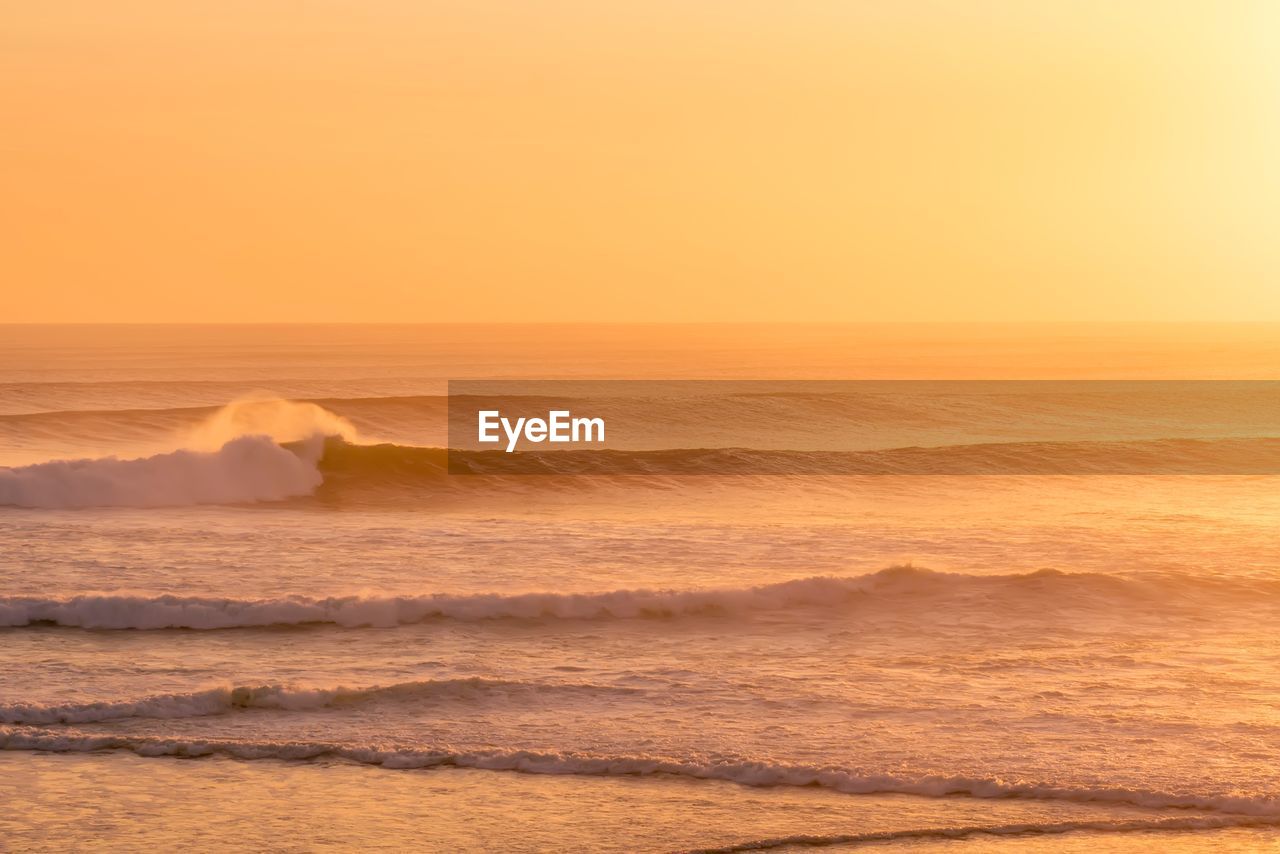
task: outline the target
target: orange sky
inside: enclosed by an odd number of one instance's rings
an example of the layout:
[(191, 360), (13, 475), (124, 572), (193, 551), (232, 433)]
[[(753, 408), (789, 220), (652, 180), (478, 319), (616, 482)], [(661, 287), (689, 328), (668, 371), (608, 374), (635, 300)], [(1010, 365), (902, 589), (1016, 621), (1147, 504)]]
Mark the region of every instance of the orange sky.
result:
[(0, 321), (59, 321), (1280, 319), (1280, 5), (1268, 0), (1042, 0), (626, 0), (456, 0), (112, 0), (0, 0), (0, 233), (3, 241)]

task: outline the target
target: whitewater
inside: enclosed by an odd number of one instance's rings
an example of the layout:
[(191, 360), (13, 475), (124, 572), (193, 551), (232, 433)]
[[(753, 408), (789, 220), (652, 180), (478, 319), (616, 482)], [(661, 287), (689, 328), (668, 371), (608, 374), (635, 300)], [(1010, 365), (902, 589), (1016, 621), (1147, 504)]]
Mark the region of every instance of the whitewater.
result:
[[(581, 377), (590, 351), (594, 376), (714, 379), (993, 376), (996, 355), (937, 330), (919, 330), (910, 349), (865, 331), (814, 350), (811, 332), (770, 333), (767, 362), (758, 330), (729, 330), (650, 347), (640, 333), (584, 328), (564, 351), (540, 350), (538, 329), (504, 328), (500, 351), (481, 353), (467, 331), (357, 328), (283, 331), (291, 346), (268, 345), (244, 330), (105, 332), (0, 341), (0, 790), (0, 831), (16, 851), (52, 838), (85, 848), (104, 824), (127, 826), (138, 844), (265, 847), (304, 851), (342, 843), (353, 820), (368, 828), (370, 847), (422, 846), (453, 850), (751, 851), (809, 847), (932, 850), (963, 844), (1016, 851), (1040, 838), (1069, 850), (1259, 848), (1280, 841), (1280, 640), (1280, 501), (1267, 395), (1228, 397), (1207, 386), (1204, 424), (1159, 422), (1148, 407), (1183, 394), (1165, 387), (1140, 400), (1108, 396), (1106, 430), (1094, 436), (1078, 408), (1091, 389), (993, 391), (982, 423), (967, 400), (886, 390), (780, 395), (737, 391), (662, 410), (671, 435), (634, 435), (624, 457), (549, 458), (536, 476), (481, 455), (463, 457), (481, 476), (449, 474), (446, 383), (461, 376)], [(1090, 376), (1147, 377), (1151, 352), (1176, 365), (1176, 346), (1154, 334), (1100, 344), (1072, 363)], [(1033, 379), (1085, 337), (1004, 339)], [(1206, 367), (1203, 346), (1167, 379), (1220, 377), (1271, 352), (1232, 353)], [(764, 448), (707, 430), (729, 414), (751, 437), (784, 412), (805, 413)], [(614, 429), (634, 414), (634, 402), (600, 397), (590, 404)], [(804, 424), (850, 422), (849, 448)], [(311, 361), (335, 347), (342, 360)]]

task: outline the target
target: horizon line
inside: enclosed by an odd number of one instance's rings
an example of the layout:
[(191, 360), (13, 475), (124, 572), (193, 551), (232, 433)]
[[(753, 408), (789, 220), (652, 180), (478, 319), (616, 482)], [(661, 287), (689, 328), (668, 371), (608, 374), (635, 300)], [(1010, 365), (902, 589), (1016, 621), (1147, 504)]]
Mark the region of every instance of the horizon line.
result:
[(1270, 319), (1105, 319), (1027, 320), (852, 320), (400, 320), (334, 321), (322, 320), (297, 321), (292, 320), (236, 321), (162, 320), (61, 321), (57, 320), (0, 320), (0, 327), (78, 326), (91, 327), (124, 326), (466, 326), (785, 326), (841, 326), (845, 325), (882, 326), (928, 325), (941, 326), (978, 325), (999, 326), (1136, 325), (1168, 326), (1181, 325), (1280, 325), (1280, 318)]

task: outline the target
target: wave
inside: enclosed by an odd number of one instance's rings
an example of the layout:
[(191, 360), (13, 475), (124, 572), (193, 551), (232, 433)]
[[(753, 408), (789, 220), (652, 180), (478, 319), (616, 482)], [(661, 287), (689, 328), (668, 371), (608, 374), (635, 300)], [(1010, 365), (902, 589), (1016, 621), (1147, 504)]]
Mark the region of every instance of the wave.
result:
[(1206, 815), (1153, 819), (1111, 820), (1078, 820), (1058, 822), (1034, 822), (988, 825), (944, 826), (849, 834), (818, 835), (802, 834), (749, 841), (718, 847), (688, 850), (683, 854), (735, 854), (781, 848), (867, 845), (898, 841), (953, 840), (984, 836), (1006, 837), (1052, 835), (1079, 832), (1112, 833), (1133, 833), (1279, 826), (1280, 816), (1240, 816)]
[[(448, 382), (391, 377), (368, 377), (336, 380), (273, 378), (266, 380), (211, 380), (205, 379), (42, 382), (0, 382), (0, 433), (9, 424), (62, 426), (136, 422), (140, 425), (164, 423), (176, 418), (186, 421), (214, 412), (229, 400), (278, 398), (315, 403), (348, 415), (354, 412), (376, 415), (385, 410), (403, 409), (406, 404), (417, 409), (438, 410), (448, 402), (444, 394), (423, 394), (424, 388), (437, 387), (443, 390)], [(359, 395), (349, 394), (357, 388)]]
[(1083, 786), (951, 775), (910, 777), (883, 773), (865, 773), (837, 767), (719, 759), (697, 760), (638, 755), (607, 756), (493, 748), (473, 750), (443, 746), (431, 748), (392, 748), (331, 742), (175, 738), (0, 726), (0, 749), (71, 753), (120, 750), (146, 757), (196, 757), (219, 756), (244, 760), (294, 760), (339, 759), (391, 769), (454, 767), (542, 774), (601, 776), (673, 776), (696, 779), (726, 781), (754, 787), (818, 787), (849, 794), (900, 794), (934, 797), (965, 796), (986, 799), (1025, 799), (1186, 810), (1280, 819), (1280, 799), (1265, 795), (1180, 793), (1119, 786)]
[(159, 694), (127, 700), (56, 704), (22, 703), (0, 704), (0, 723), (26, 725), (74, 724), (97, 723), (133, 718), (170, 719), (214, 716), (250, 709), (289, 711), (304, 711), (384, 700), (434, 700), (519, 695), (524, 703), (532, 696), (552, 694), (582, 695), (595, 693), (624, 694), (636, 693), (639, 689), (576, 683), (547, 683), (470, 677), (438, 680), (424, 680), (369, 687), (302, 687), (278, 685), (215, 687), (199, 691)]
[[(51, 461), (0, 470), (0, 505), (34, 508), (147, 507), (275, 501), (314, 495), (320, 499), (396, 501), (463, 490), (505, 492), (510, 485), (449, 474), (626, 476), (629, 487), (645, 483), (631, 476), (665, 479), (699, 475), (907, 475), (1280, 474), (1280, 439), (1179, 437), (1100, 441), (1083, 424), (1068, 441), (958, 440), (984, 432), (942, 429), (875, 426), (868, 435), (858, 432), (868, 417), (866, 406), (884, 395), (780, 395), (735, 394), (720, 398), (752, 409), (755, 426), (727, 435), (700, 408), (706, 400), (681, 401), (682, 412), (699, 413), (681, 428), (646, 411), (646, 399), (629, 401), (619, 424), (640, 425), (635, 448), (507, 452), (368, 441), (368, 435), (438, 435), (447, 400), (438, 396), (310, 401), (249, 398), (213, 410), (187, 409), (0, 416), (0, 430), (21, 438), (15, 446), (128, 447), (157, 453), (124, 460), (113, 457)], [(732, 445), (732, 440), (813, 443), (816, 425), (834, 424), (834, 441), (873, 449), (781, 450)], [(796, 402), (841, 406), (840, 416), (792, 418), (775, 407)], [(914, 411), (898, 400), (879, 403), (901, 419)], [(712, 447), (679, 446), (681, 440), (712, 441)], [(106, 434), (98, 436), (85, 422), (97, 423)], [(896, 447), (914, 436), (920, 444)]]
[(0, 468), (0, 505), (52, 509), (75, 509), (89, 507), (151, 507), (247, 503), (279, 500), (312, 494), (324, 480), (317, 464), (326, 450), (326, 436), (339, 443), (358, 440), (353, 425), (319, 406), (272, 399), (246, 399), (223, 406), (175, 440), (180, 447), (133, 459), (105, 458), (48, 461), (14, 468)]
[(1280, 474), (1280, 438), (1244, 439), (1167, 439), (1121, 442), (1026, 442), (894, 448), (868, 451), (818, 451), (764, 450), (740, 447), (645, 450), (575, 450), (514, 453), (414, 447), (389, 444), (357, 446), (331, 440), (320, 462), (327, 488), (387, 485), (410, 486), (446, 475), (570, 475), (677, 477), (704, 475), (808, 476), (961, 475), (1236, 474), (1247, 475)]
[(100, 507), (153, 507), (266, 502), (313, 496), (324, 501), (363, 500), (392, 504), (472, 491), (493, 497), (512, 491), (511, 476), (548, 475), (553, 477), (520, 478), (521, 487), (564, 486), (561, 477), (590, 476), (574, 482), (585, 488), (606, 484), (637, 488), (697, 475), (767, 476), (1000, 475), (1070, 475), (1125, 474), (1166, 475), (1271, 475), (1280, 473), (1280, 439), (1170, 440), (1136, 443), (1036, 443), (901, 449), (869, 452), (764, 451), (738, 448), (641, 451), (568, 451), (509, 454), (499, 451), (464, 451), (385, 444), (357, 445), (336, 437), (317, 436), (283, 444), (268, 436), (250, 435), (231, 440), (214, 451), (184, 449), (126, 461), (112, 457), (39, 463), (0, 470), (0, 506), (53, 509)]
[(286, 449), (267, 436), (244, 436), (227, 442), (214, 452), (180, 450), (132, 460), (109, 458), (49, 462), (0, 470), (0, 504), (27, 508), (72, 509), (91, 507), (153, 507), (276, 501), (312, 493), (324, 481), (314, 462), (322, 448), (316, 443), (304, 443), (305, 447)]
[[(445, 424), (450, 403), (520, 405), (536, 411), (568, 406), (603, 417), (634, 435), (696, 437), (729, 436), (732, 444), (755, 445), (751, 437), (808, 438), (819, 443), (794, 447), (828, 447), (817, 434), (835, 430), (845, 438), (968, 436), (968, 441), (1105, 438), (1127, 440), (1214, 435), (1244, 436), (1269, 435), (1275, 428), (1275, 382), (1043, 381), (615, 381), (462, 381), (451, 396), (423, 393), (422, 383), (373, 379), (340, 385), (344, 389), (361, 388), (365, 396), (334, 395), (330, 382), (281, 380), (275, 394), (226, 382), (62, 384), (0, 384), (6, 402), (21, 411), (0, 411), (0, 434), (19, 425), (25, 430), (155, 429), (213, 414), (219, 391), (226, 399), (288, 399), (318, 406), (391, 435), (418, 432), (426, 421)], [(42, 391), (50, 393), (46, 406), (35, 405)], [(23, 406), (23, 395), (36, 395)]]
[(594, 593), (434, 594), (415, 596), (343, 596), (323, 598), (300, 596), (244, 599), (170, 595), (149, 596), (102, 592), (62, 598), (0, 596), (0, 627), (19, 627), (42, 624), (89, 629), (185, 629), (202, 630), (320, 625), (387, 628), (437, 619), (476, 621), (499, 619), (532, 619), (625, 620), (744, 614), (802, 608), (835, 610), (870, 601), (883, 608), (897, 601), (916, 607), (922, 596), (953, 597), (967, 607), (1007, 608), (1018, 603), (1044, 608), (1089, 607), (1112, 609), (1141, 600), (1145, 605), (1163, 600), (1173, 605), (1187, 601), (1203, 603), (1208, 596), (1224, 596), (1255, 603), (1277, 592), (1275, 584), (1262, 580), (1223, 581), (1171, 574), (1139, 580), (1100, 574), (1043, 570), (1026, 574), (970, 575), (899, 566), (860, 576), (817, 576), (749, 587), (680, 590), (628, 589)]
[(828, 607), (865, 592), (874, 583), (873, 576), (861, 578), (810, 578), (749, 588), (680, 591), (636, 589), (594, 593), (548, 593), (399, 596), (355, 596), (320, 598), (297, 596), (257, 599), (238, 599), (165, 595), (87, 594), (64, 599), (0, 596), (0, 627), (46, 624), (94, 629), (213, 629), (330, 624), (346, 627), (390, 627), (439, 618), (467, 621), (508, 618), (529, 619), (633, 619), (782, 609), (801, 606)]

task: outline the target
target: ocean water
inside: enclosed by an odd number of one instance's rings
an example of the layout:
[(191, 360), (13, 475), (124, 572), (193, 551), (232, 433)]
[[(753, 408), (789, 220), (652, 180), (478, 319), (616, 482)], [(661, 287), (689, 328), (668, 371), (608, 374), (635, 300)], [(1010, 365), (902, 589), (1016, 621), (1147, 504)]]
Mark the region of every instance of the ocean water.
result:
[[(1263, 458), (1280, 435), (1280, 403), (1262, 394), (1196, 425), (1112, 412), (1103, 467), (1077, 390), (981, 402), (1010, 432), (976, 445), (945, 445), (957, 413), (911, 400), (879, 408), (858, 397), (772, 396), (738, 413), (735, 455), (783, 423), (844, 425), (867, 454), (926, 444), (940, 457), (985, 460), (965, 473), (837, 474), (775, 466), (760, 474), (449, 476), (443, 462), (449, 380), (1280, 380), (1280, 328), (1261, 325), (1193, 326), (781, 326), (3, 327), (0, 361), (0, 847), (22, 850), (203, 846), (303, 851), (334, 847), (457, 850), (751, 850), (819, 845), (917, 850), (1250, 850), (1280, 843), (1280, 477), (1205, 465), (1205, 447), (1227, 449), (1212, 461)], [(1054, 430), (1054, 460), (1089, 461), (1062, 474), (1007, 474), (995, 465), (1031, 430)], [(641, 446), (675, 453), (700, 436), (698, 420), (675, 413), (647, 427)]]

